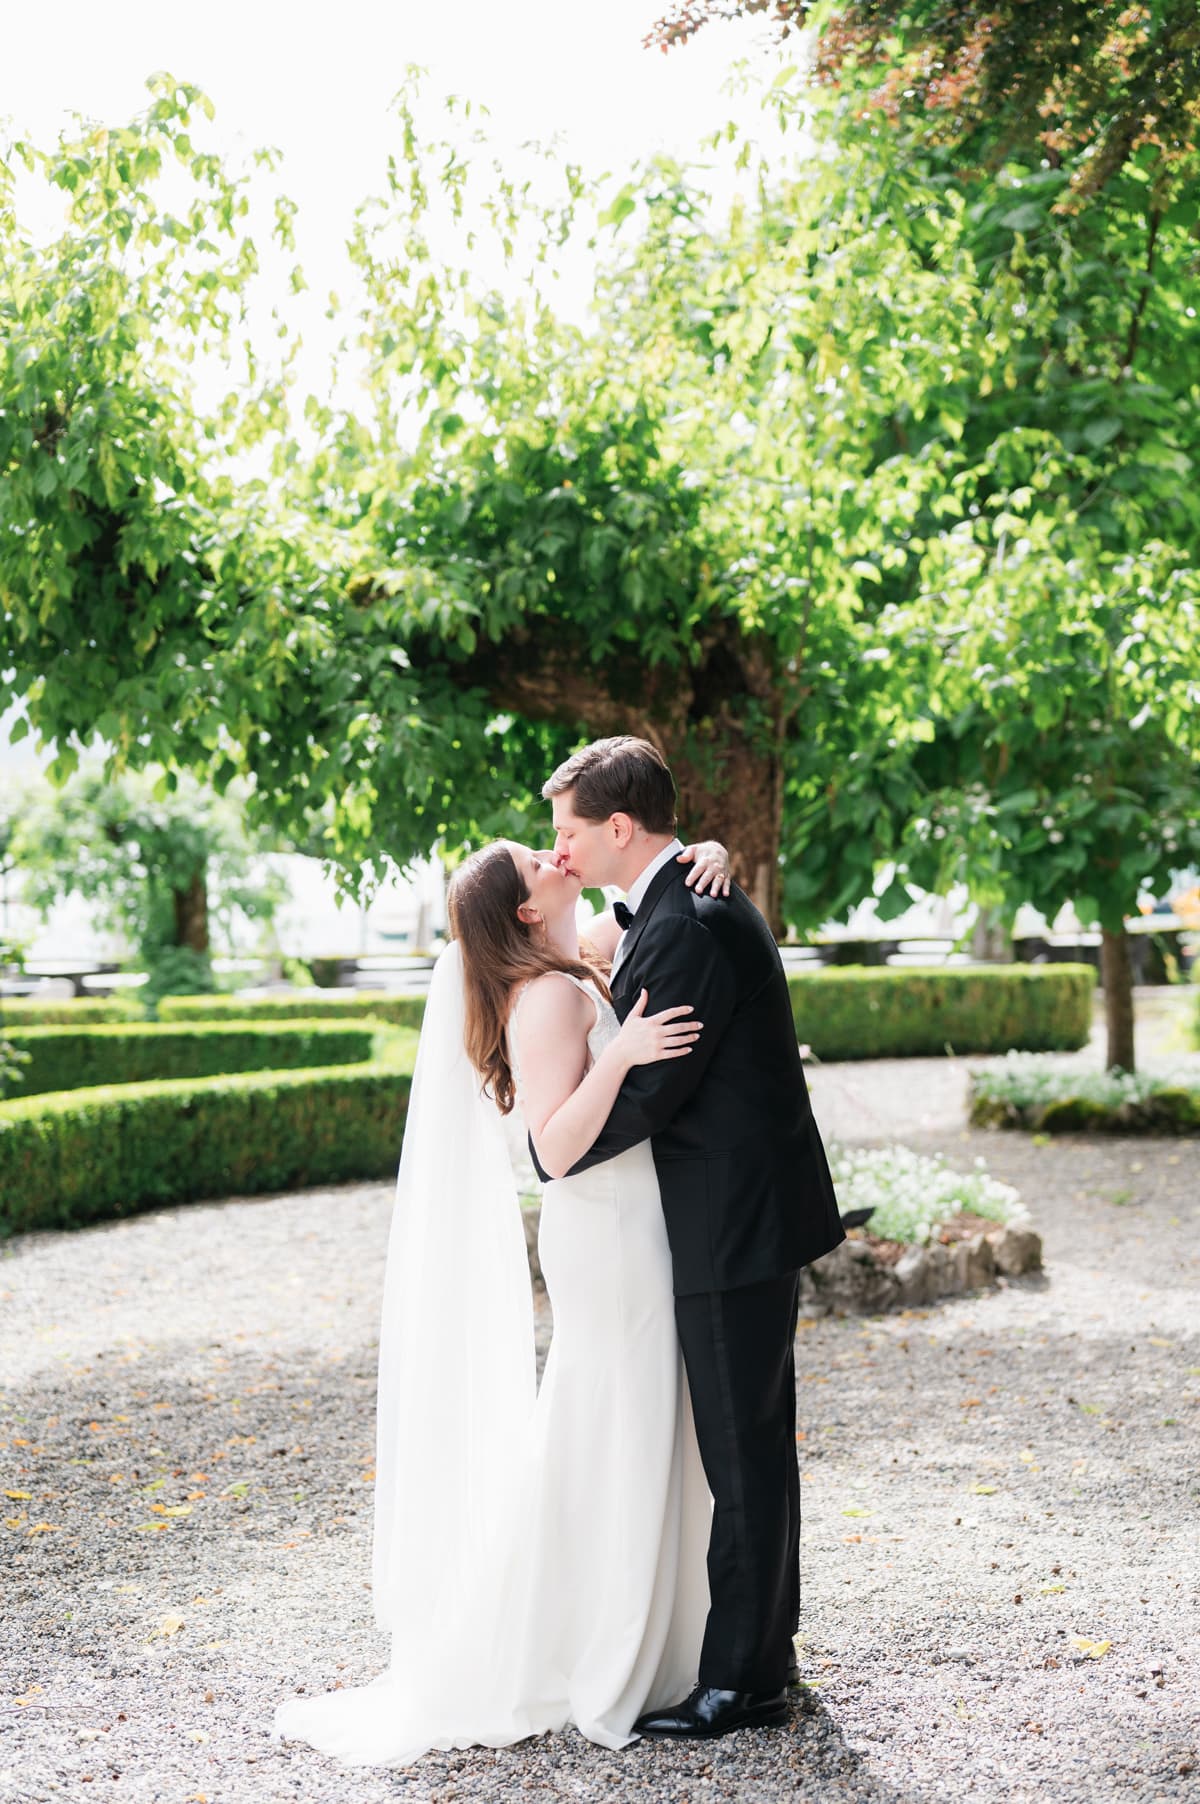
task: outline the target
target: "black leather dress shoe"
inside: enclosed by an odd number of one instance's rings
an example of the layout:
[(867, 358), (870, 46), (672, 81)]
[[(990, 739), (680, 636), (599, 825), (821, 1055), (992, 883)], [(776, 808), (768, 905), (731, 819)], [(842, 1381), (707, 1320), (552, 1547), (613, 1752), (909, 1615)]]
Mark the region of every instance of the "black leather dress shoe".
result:
[(727, 1690), (698, 1685), (682, 1704), (659, 1711), (649, 1712), (638, 1718), (634, 1725), (635, 1732), (646, 1737), (666, 1739), (715, 1738), (739, 1729), (779, 1726), (787, 1721), (789, 1714), (786, 1689), (773, 1693), (757, 1693)]
[(790, 1656), (786, 1676), (786, 1685), (790, 1688), (798, 1688), (801, 1683), (797, 1657), (793, 1646)]

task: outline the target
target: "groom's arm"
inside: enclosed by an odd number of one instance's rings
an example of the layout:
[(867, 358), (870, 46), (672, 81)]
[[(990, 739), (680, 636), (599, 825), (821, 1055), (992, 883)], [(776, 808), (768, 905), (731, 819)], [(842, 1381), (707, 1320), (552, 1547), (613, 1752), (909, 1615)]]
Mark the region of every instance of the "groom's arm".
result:
[(651, 922), (640, 936), (630, 969), (631, 992), (635, 997), (643, 986), (649, 991), (647, 1014), (685, 1003), (693, 1006), (695, 1018), (704, 1024), (700, 1037), (686, 1058), (638, 1066), (627, 1074), (606, 1122), (593, 1144), (567, 1175), (574, 1175), (612, 1158), (660, 1131), (677, 1113), (701, 1082), (736, 1004), (736, 987), (729, 961), (709, 931), (687, 916), (672, 915)]

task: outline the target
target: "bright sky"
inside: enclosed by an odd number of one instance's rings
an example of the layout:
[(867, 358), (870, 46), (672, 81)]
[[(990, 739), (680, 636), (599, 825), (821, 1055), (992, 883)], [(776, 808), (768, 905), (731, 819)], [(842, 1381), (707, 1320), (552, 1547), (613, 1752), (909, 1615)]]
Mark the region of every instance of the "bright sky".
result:
[[(771, 71), (780, 60), (760, 22), (712, 25), (693, 43), (667, 56), (643, 49), (642, 39), (660, 10), (656, 0), (345, 0), (321, 7), (252, 0), (217, 0), (186, 7), (163, 0), (59, 0), (50, 13), (33, 5), (9, 10), (0, 75), (0, 141), (20, 133), (49, 146), (74, 115), (119, 124), (146, 105), (145, 78), (161, 68), (204, 89), (216, 104), (216, 122), (203, 138), (239, 161), (263, 145), (284, 153), (277, 183), (298, 204), (297, 253), (313, 293), (301, 327), (307, 344), (301, 386), (321, 389), (334, 329), (322, 321), (325, 295), (352, 290), (342, 245), (357, 201), (382, 188), (386, 154), (397, 138), (389, 105), (411, 63), (427, 67), (429, 95), (457, 93), (490, 109), (489, 132), (499, 147), (562, 135), (567, 152), (590, 173), (615, 172), (655, 149), (690, 153), (706, 132), (731, 117), (752, 118), (757, 103), (722, 94), (733, 62), (743, 56)], [(32, 761), (31, 741), (9, 749), (6, 721), (0, 721), (0, 772)]]

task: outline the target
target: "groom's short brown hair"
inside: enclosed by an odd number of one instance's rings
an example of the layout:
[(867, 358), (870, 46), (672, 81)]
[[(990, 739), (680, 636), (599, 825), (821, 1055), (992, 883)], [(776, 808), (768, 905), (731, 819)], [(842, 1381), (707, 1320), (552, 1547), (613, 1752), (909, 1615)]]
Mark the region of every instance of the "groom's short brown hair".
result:
[(591, 742), (562, 763), (543, 786), (542, 794), (545, 799), (574, 792), (574, 812), (585, 820), (600, 821), (617, 812), (629, 815), (650, 834), (674, 833), (676, 826), (676, 788), (670, 771), (660, 752), (646, 740), (624, 735)]

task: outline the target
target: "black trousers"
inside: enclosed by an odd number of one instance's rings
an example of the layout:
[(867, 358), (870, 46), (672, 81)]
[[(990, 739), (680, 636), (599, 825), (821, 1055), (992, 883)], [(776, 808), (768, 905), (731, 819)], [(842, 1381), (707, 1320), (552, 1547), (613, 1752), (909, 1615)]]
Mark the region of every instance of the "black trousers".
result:
[(699, 1683), (724, 1689), (769, 1692), (783, 1689), (799, 1614), (800, 1487), (796, 1455), (794, 1342), (798, 1304), (798, 1273), (731, 1290), (676, 1297), (676, 1318), (689, 1382), (700, 1453), (715, 1506), (707, 1564), (711, 1598), (699, 1670)]

